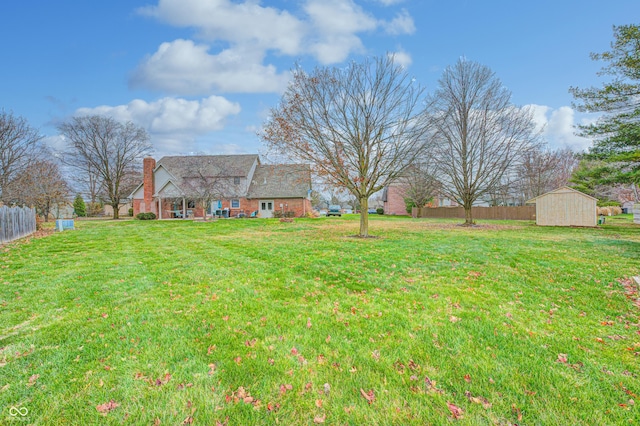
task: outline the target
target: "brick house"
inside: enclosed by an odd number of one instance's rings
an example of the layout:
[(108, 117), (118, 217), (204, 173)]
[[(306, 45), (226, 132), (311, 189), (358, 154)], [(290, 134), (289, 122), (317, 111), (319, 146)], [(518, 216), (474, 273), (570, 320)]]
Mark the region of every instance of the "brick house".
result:
[(216, 214), (231, 217), (256, 215), (265, 218), (273, 217), (277, 212), (298, 217), (303, 216), (312, 209), (309, 196), (311, 189), (310, 166), (297, 164), (261, 165), (258, 155), (203, 155), (201, 156), (164, 156), (157, 162), (149, 156), (143, 160), (143, 181), (130, 195), (135, 215), (141, 212), (154, 212), (159, 219), (176, 218), (203, 217)]
[[(411, 215), (406, 211), (405, 196), (405, 187), (399, 184), (393, 184), (384, 188), (382, 196), (384, 215)], [(431, 202), (427, 203), (426, 207), (454, 207), (458, 205), (455, 201), (453, 201), (446, 197), (440, 195), (436, 195)]]

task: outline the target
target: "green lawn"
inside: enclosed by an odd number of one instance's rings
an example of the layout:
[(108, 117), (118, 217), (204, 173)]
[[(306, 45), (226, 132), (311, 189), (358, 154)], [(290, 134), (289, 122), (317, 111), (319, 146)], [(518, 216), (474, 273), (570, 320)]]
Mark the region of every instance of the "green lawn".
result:
[(349, 237), (358, 231), (358, 217), (297, 219), (293, 224), (270, 220), (76, 222), (77, 229), (0, 248), (0, 424), (147, 424), (229, 424), (335, 425), (466, 424), (616, 425), (640, 423), (640, 295), (624, 280), (640, 274), (640, 227), (623, 215), (596, 229), (539, 228), (529, 222), (484, 222), (472, 229), (455, 226), (459, 221), (371, 217), (371, 233), (379, 237), (365, 240)]

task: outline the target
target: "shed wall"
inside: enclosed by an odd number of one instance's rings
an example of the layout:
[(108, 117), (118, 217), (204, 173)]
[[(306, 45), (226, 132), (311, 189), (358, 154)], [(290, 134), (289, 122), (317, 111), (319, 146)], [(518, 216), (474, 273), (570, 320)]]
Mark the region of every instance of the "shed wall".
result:
[(594, 227), (597, 225), (596, 206), (596, 201), (574, 192), (562, 192), (558, 193), (550, 193), (540, 197), (536, 201), (536, 224), (542, 226), (583, 226)]

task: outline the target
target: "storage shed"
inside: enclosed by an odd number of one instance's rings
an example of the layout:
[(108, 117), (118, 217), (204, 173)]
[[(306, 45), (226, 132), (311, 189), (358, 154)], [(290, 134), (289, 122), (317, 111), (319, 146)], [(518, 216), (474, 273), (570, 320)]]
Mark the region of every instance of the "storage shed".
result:
[(597, 224), (597, 199), (574, 189), (565, 186), (539, 196), (527, 201), (526, 204), (536, 204), (536, 224), (542, 226), (574, 226), (595, 227)]

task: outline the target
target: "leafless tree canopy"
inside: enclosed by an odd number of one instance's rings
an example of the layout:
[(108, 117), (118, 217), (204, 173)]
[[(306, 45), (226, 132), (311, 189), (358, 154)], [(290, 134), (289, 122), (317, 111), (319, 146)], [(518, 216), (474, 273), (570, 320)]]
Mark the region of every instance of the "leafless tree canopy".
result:
[(461, 59), (454, 66), (447, 68), (439, 81), (438, 89), (428, 98), (428, 111), (433, 124), (434, 157), (437, 161), (438, 176), (443, 186), (443, 191), (465, 208), (465, 224), (472, 225), (471, 207), (473, 203), (501, 182), (506, 172), (518, 163), (537, 141), (531, 111), (513, 106), (510, 102), (511, 94), (489, 68), (474, 62)]
[(361, 209), (360, 236), (368, 237), (368, 198), (398, 177), (423, 149), (426, 129), (426, 116), (418, 110), (422, 90), (408, 75), (403, 68), (394, 64), (393, 59), (385, 57), (366, 61), (361, 64), (352, 63), (347, 68), (318, 68), (308, 74), (300, 68), (293, 70), (293, 80), (284, 94), (279, 105), (271, 110), (271, 117), (264, 127), (261, 137), (271, 149), (295, 161), (312, 164), (316, 172), (332, 184), (345, 188), (359, 200)]
[(434, 164), (436, 160), (428, 156), (423, 156), (420, 160), (416, 160), (411, 166), (406, 169), (402, 176), (398, 178), (397, 185), (400, 190), (405, 202), (410, 201), (412, 205), (418, 208), (424, 208), (439, 192), (440, 188), (440, 184), (436, 177)]
[(68, 149), (65, 155), (65, 161), (76, 168), (85, 178), (92, 173), (97, 174), (103, 190), (114, 212), (114, 219), (118, 219), (118, 209), (122, 199), (126, 197), (128, 188), (124, 185), (126, 177), (133, 171), (141, 167), (143, 157), (151, 151), (151, 146), (148, 135), (144, 129), (129, 122), (123, 124), (109, 117), (94, 115), (73, 118), (59, 126), (59, 130), (67, 139)]
[(60, 207), (68, 202), (69, 190), (67, 183), (64, 179), (57, 164), (51, 161), (43, 160), (38, 160), (32, 162), (13, 179), (8, 184), (6, 188), (6, 194), (7, 198), (11, 203), (21, 205), (34, 206), (39, 214), (43, 216), (46, 222), (52, 208), (56, 206)]
[(577, 167), (579, 163), (578, 155), (567, 148), (555, 150), (534, 149), (524, 155), (521, 162), (516, 169), (517, 185), (521, 196), (524, 201), (538, 196), (568, 184), (570, 178), (573, 172)]
[(40, 142), (42, 138), (37, 129), (32, 128), (24, 118), (12, 114), (4, 111), (0, 111), (0, 195), (1, 199), (5, 199), (4, 192), (7, 184), (21, 172), (33, 161), (37, 160), (41, 155), (41, 150)]

